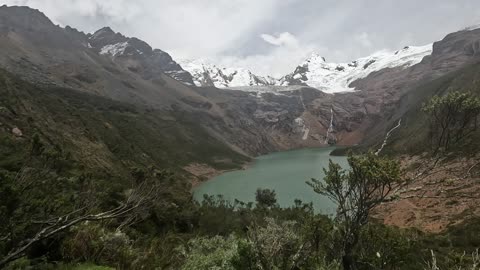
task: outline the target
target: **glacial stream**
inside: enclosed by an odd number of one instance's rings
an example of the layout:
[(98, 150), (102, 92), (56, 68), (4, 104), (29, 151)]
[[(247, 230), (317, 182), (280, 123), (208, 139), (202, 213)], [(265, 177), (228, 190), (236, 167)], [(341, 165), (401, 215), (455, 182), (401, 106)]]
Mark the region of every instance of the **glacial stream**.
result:
[(200, 185), (194, 191), (194, 195), (197, 200), (202, 200), (203, 194), (216, 195), (221, 194), (227, 199), (232, 200), (237, 199), (244, 202), (254, 202), (256, 188), (264, 188), (275, 189), (277, 196), (277, 201), (281, 207), (288, 207), (294, 205), (294, 200), (299, 199), (305, 202), (312, 202), (316, 212), (327, 214), (333, 214), (335, 210), (335, 206), (329, 199), (314, 192), (305, 182), (312, 178), (323, 179), (324, 174), (322, 168), (328, 167), (329, 158), (346, 169), (347, 162), (345, 157), (330, 156), (330, 152), (336, 148), (330, 147), (328, 148), (304, 149), (291, 151), (279, 152), (259, 157), (245, 170), (234, 171), (223, 174)]

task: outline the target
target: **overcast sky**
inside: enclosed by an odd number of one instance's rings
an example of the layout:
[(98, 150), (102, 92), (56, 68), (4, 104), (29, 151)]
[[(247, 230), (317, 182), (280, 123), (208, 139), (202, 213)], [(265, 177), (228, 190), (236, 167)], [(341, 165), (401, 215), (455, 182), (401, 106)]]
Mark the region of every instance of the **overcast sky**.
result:
[(190, 58), (205, 58), (219, 64), (244, 67), (248, 68), (259, 74), (283, 75), (290, 72), (312, 52), (318, 52), (331, 62), (350, 61), (383, 49), (395, 50), (408, 45), (424, 45), (440, 39), (449, 33), (480, 22), (480, 0), (291, 0), (0, 0), (0, 3), (10, 5), (26, 5), (41, 10), (56, 23), (63, 26), (69, 25), (85, 32), (92, 32), (104, 26), (111, 26), (114, 30), (129, 36), (136, 36), (148, 42), (154, 47), (169, 52), (175, 59)]

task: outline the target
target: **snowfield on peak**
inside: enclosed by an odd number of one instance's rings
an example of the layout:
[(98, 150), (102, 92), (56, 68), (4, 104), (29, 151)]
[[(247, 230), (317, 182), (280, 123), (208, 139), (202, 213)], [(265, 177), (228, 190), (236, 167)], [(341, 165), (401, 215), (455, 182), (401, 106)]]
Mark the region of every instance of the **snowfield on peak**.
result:
[(269, 77), (264, 77), (253, 74), (251, 71), (243, 68), (231, 68), (219, 67), (204, 60), (183, 60), (179, 61), (180, 65), (193, 76), (193, 79), (196, 86), (214, 86), (218, 88), (225, 88), (249, 86), (259, 86), (274, 85), (277, 83), (276, 79)]
[(126, 48), (129, 46), (128, 41), (126, 42), (122, 42), (120, 43), (107, 45), (101, 48), (100, 53), (102, 55), (108, 55), (115, 56), (120, 55), (124, 53)]
[(387, 68), (392, 68), (399, 67), (406, 68), (414, 65), (418, 63), (426, 56), (431, 54), (433, 44), (422, 46), (409, 46), (395, 52), (383, 51), (375, 53), (370, 56), (358, 59), (349, 63), (330, 63), (326, 62), (325, 58), (315, 54), (310, 57), (293, 72), (281, 79), (279, 83), (284, 86), (291, 85), (307, 85), (311, 87), (316, 88), (327, 93), (332, 93), (354, 91), (349, 85), (356, 80), (367, 77), (371, 73)]
[(279, 79), (259, 76), (244, 68), (229, 68), (219, 67), (204, 60), (184, 60), (179, 62), (182, 67), (192, 75), (196, 86), (214, 86), (218, 88), (230, 88), (238, 90), (266, 92), (278, 92), (284, 89), (281, 87), (291, 86), (289, 87), (297, 86), (296, 89), (306, 86), (312, 87), (327, 93), (333, 93), (355, 91), (350, 85), (354, 81), (365, 77), (374, 72), (387, 68), (406, 68), (414, 65), (418, 63), (426, 56), (432, 53), (433, 44), (429, 44), (424, 46), (409, 46), (397, 51), (379, 51), (367, 57), (360, 58), (349, 63), (328, 63), (325, 58), (317, 54), (314, 54), (297, 67), (295, 71)]

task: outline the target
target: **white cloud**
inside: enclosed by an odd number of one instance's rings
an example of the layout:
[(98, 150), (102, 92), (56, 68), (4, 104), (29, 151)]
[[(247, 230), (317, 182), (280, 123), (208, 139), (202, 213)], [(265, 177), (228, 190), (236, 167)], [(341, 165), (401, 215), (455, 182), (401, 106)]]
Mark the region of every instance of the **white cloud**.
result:
[(126, 22), (138, 16), (141, 12), (142, 8), (137, 1), (119, 0), (48, 0), (5, 0), (4, 3), (8, 5), (14, 5), (29, 6), (38, 9), (43, 12), (55, 22), (63, 25), (67, 25), (72, 17), (94, 17), (99, 15), (105, 17), (113, 22)]
[(15, 5), (27, 5), (42, 11), (57, 24), (71, 26), (89, 33), (106, 25), (128, 36), (134, 36), (144, 40), (154, 47), (167, 51), (175, 58), (205, 58), (215, 60), (220, 64), (224, 63), (248, 68), (262, 74), (283, 75), (290, 72), (313, 51), (320, 53), (329, 61), (350, 61), (382, 49), (395, 50), (407, 45), (422, 45), (442, 38), (448, 33), (478, 22), (480, 11), (480, 0), (436, 0), (434, 6), (429, 1), (407, 0), (402, 1), (392, 0), (377, 1), (373, 4), (370, 0), (347, 1), (325, 0), (175, 0), (0, 0), (0, 4)]
[(287, 32), (284, 32), (278, 35), (262, 34), (260, 37), (266, 42), (274, 46), (267, 53), (250, 55), (242, 58), (232, 56), (228, 57), (221, 57), (215, 61), (222, 66), (229, 66), (246, 68), (257, 74), (265, 76), (270, 75), (270, 76), (281, 77), (293, 71), (297, 65), (304, 61), (306, 58), (314, 52), (327, 52), (327, 48), (321, 48), (315, 45), (300, 42), (297, 37), (292, 34)]
[(93, 31), (107, 25), (124, 34), (141, 38), (155, 47), (168, 51), (173, 51), (177, 54), (184, 57), (191, 57), (212, 56), (229, 49), (248, 36), (260, 25), (271, 19), (277, 6), (281, 5), (279, 1), (273, 0), (252, 1), (248, 0), (211, 0), (207, 1), (189, 0), (138, 0), (134, 1), (128, 0), (7, 0), (2, 2), (11, 5), (26, 5), (41, 10), (56, 23), (67, 25), (87, 31)]
[(363, 32), (355, 36), (355, 40), (362, 46), (366, 48), (369, 48), (373, 46), (374, 45), (370, 39), (369, 34), (365, 32)]
[(298, 41), (296, 37), (290, 33), (288, 32), (284, 32), (280, 34), (277, 37), (272, 35), (266, 34), (261, 34), (260, 37), (266, 42), (272, 45), (279, 46), (286, 46), (293, 47), (298, 46)]

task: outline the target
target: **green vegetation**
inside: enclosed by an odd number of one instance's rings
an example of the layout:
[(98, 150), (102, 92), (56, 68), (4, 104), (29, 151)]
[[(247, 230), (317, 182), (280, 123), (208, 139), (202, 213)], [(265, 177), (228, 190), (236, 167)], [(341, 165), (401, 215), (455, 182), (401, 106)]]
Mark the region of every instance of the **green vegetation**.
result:
[[(349, 157), (350, 170), (344, 170), (336, 164), (330, 163), (324, 182), (314, 180), (310, 182), (315, 191), (328, 196), (339, 204), (335, 219), (314, 213), (312, 206), (297, 199), (289, 209), (277, 206), (275, 191), (259, 189), (256, 193), (256, 204), (225, 200), (222, 196), (205, 196), (203, 202), (195, 202), (189, 191), (191, 186), (182, 167), (192, 162), (202, 161), (215, 168), (232, 168), (248, 160), (209, 135), (197, 122), (194, 114), (173, 109), (162, 111), (122, 103), (68, 89), (45, 89), (32, 86), (4, 72), (0, 72), (0, 209), (0, 260), (6, 269), (254, 269), (423, 269), (433, 249), (436, 255), (436, 263), (442, 270), (457, 266), (472, 266), (472, 260), (462, 252), (472, 253), (479, 245), (478, 232), (480, 221), (476, 220), (450, 228), (444, 235), (432, 235), (380, 225), (369, 217), (370, 210), (384, 200), (400, 175), (397, 162), (370, 154)], [(21, 130), (22, 134), (11, 133), (14, 128)]]
[[(480, 95), (480, 85), (477, 78), (480, 71), (480, 64), (475, 64), (432, 81), (421, 84), (401, 99), (399, 107), (404, 107), (405, 113), (402, 117), (402, 127), (393, 133), (383, 153), (387, 155), (410, 154), (417, 155), (428, 152), (433, 154), (439, 145), (438, 154), (444, 155), (446, 151), (453, 155), (470, 156), (475, 155), (480, 147), (480, 130), (475, 128), (475, 114), (478, 114), (478, 103)], [(440, 141), (442, 125), (451, 133), (448, 141), (449, 147), (445, 150), (446, 133)], [(458, 137), (460, 141), (456, 142), (456, 131), (461, 131), (463, 124), (465, 127)], [(440, 123), (435, 118), (435, 113), (439, 117)]]
[(266, 189), (257, 189), (255, 196), (259, 207), (271, 207), (275, 205), (277, 201), (276, 198), (276, 194), (274, 190)]
[(336, 225), (339, 235), (343, 269), (348, 270), (353, 269), (357, 269), (354, 251), (360, 239), (360, 235), (364, 226), (367, 225), (369, 216), (371, 210), (386, 200), (395, 185), (399, 185), (401, 177), (399, 164), (392, 160), (381, 158), (370, 152), (367, 155), (359, 156), (349, 155), (348, 160), (350, 169), (348, 171), (344, 170), (337, 164), (330, 161), (328, 170), (324, 169), (325, 173), (325, 177), (322, 181), (315, 179), (307, 183), (313, 188), (315, 192), (326, 196), (336, 203), (337, 207)]
[[(21, 259), (14, 261), (8, 266), (12, 269), (73, 269), (80, 267), (88, 269), (102, 265), (122, 269), (340, 269), (344, 258), (345, 242), (351, 245), (351, 257), (355, 262), (356, 269), (418, 269), (423, 266), (423, 259), (428, 258), (430, 249), (436, 247), (445, 240), (441, 236), (427, 235), (414, 231), (386, 227), (368, 219), (368, 209), (361, 208), (358, 202), (375, 203), (384, 196), (374, 192), (370, 200), (360, 200), (344, 192), (350, 202), (349, 216), (338, 216), (333, 220), (325, 216), (315, 214), (311, 204), (304, 204), (298, 199), (291, 208), (280, 208), (275, 204), (268, 203), (269, 207), (265, 206), (264, 196), (258, 196), (257, 205), (226, 201), (221, 197), (206, 196), (202, 203), (178, 199), (182, 195), (167, 187), (177, 181), (174, 175), (156, 170), (146, 171), (137, 170), (132, 171), (132, 179), (139, 184), (148, 182), (148, 187), (158, 183), (154, 193), (159, 195), (127, 215), (120, 215), (108, 220), (80, 222), (64, 231), (36, 243), (29, 248)], [(10, 242), (11, 236), (7, 234), (7, 245), (2, 245), (2, 255), (18, 245), (22, 239), (28, 239), (47, 225), (34, 222), (67, 212), (73, 217), (80, 217), (86, 213), (72, 213), (74, 203), (51, 197), (52, 202), (48, 204), (44, 201), (34, 205), (36, 201), (17, 193), (11, 193), (15, 201), (25, 200), (24, 204), (1, 217), (8, 221), (11, 215), (18, 216), (17, 212), (32, 209), (21, 219), (11, 219), (1, 231), (3, 236), (14, 227), (16, 240)], [(392, 183), (396, 179), (398, 172), (395, 163), (372, 155), (350, 157), (350, 164), (356, 168), (356, 173), (344, 171), (335, 164), (331, 164), (327, 173), (325, 191), (339, 183), (352, 193), (360, 193), (358, 182), (365, 181), (368, 185)], [(91, 193), (96, 190), (95, 186), (65, 188), (59, 194), (73, 196), (89, 208), (87, 212), (98, 213), (113, 208), (131, 195), (113, 192), (104, 197)], [(435, 249), (439, 255), (449, 254), (438, 261), (439, 266), (454, 261), (465, 250), (472, 250), (476, 242), (467, 242), (460, 238), (450, 237), (452, 241), (443, 249)], [(266, 202), (274, 202), (276, 198), (273, 190), (259, 190), (257, 194), (268, 195)], [(29, 194), (47, 197), (50, 191), (41, 189)], [(52, 205), (58, 207), (62, 205), (69, 207), (51, 212), (45, 212), (46, 208), (51, 209)], [(347, 230), (355, 233), (356, 243), (349, 242)], [(16, 187), (14, 181), (1, 189), (10, 191)], [(2, 205), (9, 206), (12, 199), (5, 201), (2, 195)], [(363, 222), (351, 227), (355, 218)], [(478, 224), (467, 230), (474, 233)], [(96, 204), (88, 201), (98, 197)], [(385, 169), (386, 174), (380, 174), (380, 168)], [(92, 183), (86, 179), (76, 181)], [(462, 235), (453, 229), (452, 234)], [(86, 190), (85, 195), (77, 190)], [(359, 174), (365, 178), (356, 178)]]
[(428, 114), (430, 123), (430, 131), (431, 145), (434, 156), (440, 151), (448, 152), (452, 150), (452, 146), (457, 146), (461, 143), (468, 143), (469, 136), (478, 129), (478, 118), (480, 114), (480, 98), (470, 93), (450, 92), (443, 96), (435, 96), (422, 106), (422, 111)]

